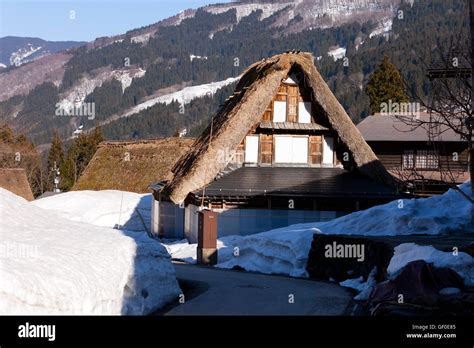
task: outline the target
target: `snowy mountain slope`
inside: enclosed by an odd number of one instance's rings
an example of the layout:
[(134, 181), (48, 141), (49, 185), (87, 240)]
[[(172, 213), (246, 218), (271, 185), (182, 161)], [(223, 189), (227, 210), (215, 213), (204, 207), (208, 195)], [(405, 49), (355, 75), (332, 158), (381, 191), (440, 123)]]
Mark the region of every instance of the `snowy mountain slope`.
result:
[(98, 70), (89, 75), (82, 78), (62, 94), (59, 103), (60, 109), (67, 110), (75, 106), (79, 108), (88, 95), (89, 95), (97, 88), (102, 86), (104, 82), (114, 79), (118, 80), (122, 85), (122, 92), (131, 85), (133, 79), (142, 77), (145, 75), (146, 71), (140, 68), (133, 68), (112, 70), (108, 67)]
[(38, 38), (20, 37), (9, 36), (0, 38), (0, 63), (8, 66), (12, 65), (19, 66), (25, 63), (53, 53), (61, 51), (84, 44), (84, 42), (68, 41), (60, 41), (56, 42), (43, 40)]
[(286, 29), (287, 32), (298, 32), (310, 28), (324, 28), (338, 26), (353, 21), (357, 21), (364, 22), (368, 20), (372, 20), (377, 23), (382, 21), (386, 16), (392, 16), (402, 0), (341, 0), (337, 1), (329, 0), (283, 0), (279, 1), (249, 0), (220, 5), (212, 5), (202, 8), (206, 11), (216, 14), (225, 12), (232, 9), (236, 10), (237, 22), (258, 10), (262, 11), (261, 20), (269, 17), (281, 11), (274, 26), (283, 26), (296, 17), (301, 17), (301, 21)]
[(54, 54), (49, 55), (38, 58), (28, 64), (22, 65), (6, 72), (0, 71), (0, 102), (17, 95), (26, 95), (35, 87), (45, 82), (51, 82), (56, 85), (60, 85), (64, 75), (65, 66), (72, 56), (71, 54), (63, 52), (59, 52)]
[(174, 101), (180, 104), (188, 104), (194, 99), (208, 95), (212, 95), (216, 93), (216, 91), (239, 80), (239, 78), (232, 78), (232, 77), (225, 80), (211, 83), (194, 86), (186, 87), (179, 91), (153, 98), (139, 104), (119, 117), (128, 117), (159, 103), (168, 104), (172, 103)]
[(74, 314), (89, 315), (106, 314), (111, 315), (124, 314), (137, 315), (150, 313), (162, 307), (176, 298), (181, 291), (175, 277), (175, 272), (165, 248), (159, 243), (147, 237), (144, 233), (126, 232), (65, 219), (58, 214), (38, 207), (0, 187), (0, 215), (2, 223), (0, 229), (0, 314), (46, 315), (51, 314), (55, 315)]

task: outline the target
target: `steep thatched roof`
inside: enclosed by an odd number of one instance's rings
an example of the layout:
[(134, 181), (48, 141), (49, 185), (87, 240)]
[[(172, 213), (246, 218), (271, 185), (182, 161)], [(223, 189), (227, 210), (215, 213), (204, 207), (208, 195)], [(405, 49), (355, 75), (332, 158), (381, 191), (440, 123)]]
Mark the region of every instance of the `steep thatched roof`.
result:
[(22, 197), (31, 202), (34, 198), (27, 177), (25, 170), (21, 168), (0, 168), (0, 187), (10, 191), (17, 195)]
[(126, 141), (104, 142), (100, 144), (96, 152), (78, 182), (74, 185), (73, 190), (100, 190), (113, 189), (141, 193), (149, 192), (148, 187), (152, 182), (171, 179), (171, 169), (179, 157), (187, 151), (195, 139), (189, 138), (168, 138), (167, 139), (136, 141)]
[[(247, 134), (249, 130), (257, 124), (268, 105), (277, 92), (282, 80), (286, 78), (292, 68), (297, 70), (304, 75), (304, 82), (311, 92), (311, 98), (315, 109), (325, 117), (327, 122), (338, 135), (340, 139), (351, 155), (351, 161), (345, 164), (346, 169), (352, 170), (356, 169), (374, 179), (385, 184), (393, 185), (393, 179), (378, 160), (315, 67), (313, 56), (309, 53), (286, 53), (262, 60), (249, 67), (244, 73), (233, 95), (222, 107), (214, 118), (212, 123), (193, 144), (191, 151), (184, 155), (176, 165), (173, 171), (175, 175), (172, 181), (164, 188), (163, 193), (176, 203), (184, 200), (188, 193), (203, 187), (212, 181), (221, 170), (225, 168), (230, 158), (221, 154), (232, 152)], [(212, 142), (208, 141), (212, 132)]]

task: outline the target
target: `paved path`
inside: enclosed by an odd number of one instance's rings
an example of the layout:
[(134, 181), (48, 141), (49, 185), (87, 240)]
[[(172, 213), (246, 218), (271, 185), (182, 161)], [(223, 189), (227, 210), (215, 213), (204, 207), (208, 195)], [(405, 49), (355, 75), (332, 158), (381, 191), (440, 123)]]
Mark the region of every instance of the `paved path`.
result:
[[(340, 315), (347, 314), (347, 309), (353, 295), (343, 288), (334, 284), (287, 277), (267, 275), (192, 265), (175, 264), (177, 278), (186, 284), (191, 285), (191, 289), (184, 304), (179, 304), (166, 313), (166, 315)], [(293, 296), (294, 303), (289, 302)]]

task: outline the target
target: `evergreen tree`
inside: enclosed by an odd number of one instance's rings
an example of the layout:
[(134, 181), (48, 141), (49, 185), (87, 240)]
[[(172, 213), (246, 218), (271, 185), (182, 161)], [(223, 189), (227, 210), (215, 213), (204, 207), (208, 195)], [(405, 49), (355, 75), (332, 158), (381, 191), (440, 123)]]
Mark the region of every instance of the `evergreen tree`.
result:
[(68, 149), (67, 154), (65, 158), (60, 167), (61, 176), (60, 185), (61, 190), (65, 191), (69, 191), (77, 180), (77, 168), (76, 164), (77, 158), (77, 150), (75, 140)]
[(104, 140), (100, 126), (96, 126), (89, 134), (80, 134), (71, 144), (69, 148), (65, 159), (62, 164), (60, 169), (61, 173), (61, 189), (66, 191), (72, 188), (82, 174), (95, 153), (100, 142)]
[(385, 55), (383, 59), (371, 76), (366, 87), (366, 93), (370, 100), (370, 106), (372, 113), (380, 112), (382, 102), (383, 103), (389, 103), (390, 100), (397, 103), (408, 102), (409, 99), (405, 91), (403, 80), (400, 73), (394, 64), (390, 62), (389, 58)]
[(89, 136), (93, 149), (93, 153), (95, 153), (96, 150), (98, 145), (103, 141), (105, 140), (105, 139), (102, 132), (101, 126), (96, 126), (92, 131)]

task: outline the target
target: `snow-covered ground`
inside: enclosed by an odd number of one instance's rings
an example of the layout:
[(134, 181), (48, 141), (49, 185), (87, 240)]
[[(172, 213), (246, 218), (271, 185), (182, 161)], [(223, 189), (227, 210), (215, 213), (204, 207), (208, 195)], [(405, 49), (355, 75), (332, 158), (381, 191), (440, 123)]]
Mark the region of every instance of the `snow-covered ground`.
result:
[[(147, 237), (146, 233), (123, 231), (94, 225), (65, 218), (66, 214), (43, 209), (6, 190), (0, 188), (0, 275), (0, 314), (44, 315), (49, 314), (127, 314), (135, 315), (146, 314), (162, 307), (177, 297), (181, 291), (175, 277), (175, 272), (165, 248), (160, 243)], [(93, 211), (102, 209), (96, 201), (89, 201), (88, 209)], [(96, 223), (105, 224), (106, 219), (96, 219), (85, 214), (90, 219)], [(67, 206), (56, 211), (67, 210)], [(79, 210), (85, 208), (79, 204)]]
[[(472, 204), (458, 192), (451, 190), (443, 195), (422, 199), (411, 199), (397, 200), (390, 203), (354, 213), (326, 222), (300, 224), (247, 236), (229, 236), (218, 239), (219, 261), (217, 267), (224, 268), (242, 267), (247, 270), (270, 274), (281, 274), (299, 277), (307, 277), (306, 267), (308, 254), (314, 233), (331, 234), (389, 236), (399, 235), (461, 233), (471, 230)], [(144, 231), (144, 225), (140, 216), (144, 219), (146, 226), (150, 224), (151, 196), (118, 191), (76, 191), (53, 196), (36, 201), (31, 204), (55, 211), (66, 218), (101, 226), (113, 227), (118, 224), (129, 230)], [(452, 253), (444, 253), (431, 247), (419, 246), (409, 243), (398, 247), (390, 264), (389, 273), (394, 276), (408, 262), (418, 259), (434, 262), (436, 266), (449, 266), (459, 273), (468, 283), (473, 283), (474, 271), (472, 257), (460, 252), (457, 259), (452, 258)], [(192, 263), (196, 262), (196, 244), (190, 244), (185, 240), (180, 241), (164, 241), (166, 249), (173, 258)], [(359, 279), (351, 279), (340, 284), (362, 291), (356, 298), (361, 299), (366, 298), (375, 281), (369, 277), (369, 280)], [(470, 182), (459, 186), (466, 194), (470, 195)], [(139, 236), (145, 233), (134, 232)]]
[(151, 225), (151, 202), (152, 198), (151, 194), (140, 194), (115, 190), (93, 191), (84, 190), (86, 191), (72, 191), (40, 199), (32, 202), (33, 205), (59, 213), (63, 217), (72, 220), (105, 227), (119, 227), (131, 231), (146, 231)]
[[(445, 194), (424, 199), (414, 199), (395, 201), (351, 214), (326, 222), (322, 222), (299, 224), (248, 236), (231, 236), (220, 238), (218, 245), (219, 263), (216, 267), (227, 268), (239, 266), (251, 271), (266, 273), (283, 274), (300, 277), (306, 277), (307, 273), (305, 269), (312, 239), (314, 233), (329, 234), (362, 235), (383, 236), (426, 234), (460, 233), (472, 230), (471, 219), (473, 208), (471, 203), (454, 190), (450, 190)], [(194, 262), (196, 258), (196, 244), (189, 244), (184, 240), (166, 246), (172, 257)], [(470, 194), (470, 183), (466, 183), (460, 186), (465, 193)], [(424, 257), (430, 253), (420, 253)]]

